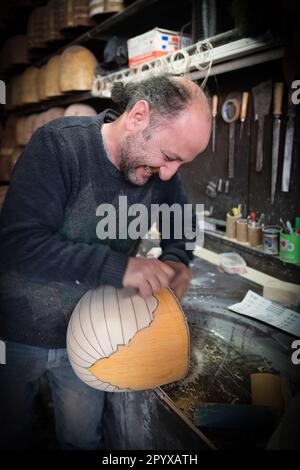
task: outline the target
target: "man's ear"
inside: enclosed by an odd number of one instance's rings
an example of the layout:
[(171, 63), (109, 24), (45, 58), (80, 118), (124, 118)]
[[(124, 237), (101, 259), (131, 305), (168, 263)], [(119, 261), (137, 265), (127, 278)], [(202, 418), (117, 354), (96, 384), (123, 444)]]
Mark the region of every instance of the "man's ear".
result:
[(149, 103), (145, 100), (139, 100), (128, 113), (126, 118), (125, 125), (126, 130), (132, 132), (143, 131), (149, 126), (150, 122), (150, 108)]

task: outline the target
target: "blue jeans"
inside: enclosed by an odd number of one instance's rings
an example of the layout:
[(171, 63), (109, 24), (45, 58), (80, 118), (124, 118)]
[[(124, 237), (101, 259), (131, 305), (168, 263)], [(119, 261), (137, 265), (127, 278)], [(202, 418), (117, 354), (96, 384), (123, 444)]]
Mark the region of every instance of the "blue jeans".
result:
[(6, 365), (0, 365), (0, 448), (27, 448), (31, 446), (29, 441), (34, 399), (37, 393), (41, 376), (46, 373), (52, 393), (54, 409), (57, 439), (63, 449), (97, 449), (102, 448), (102, 417), (104, 405), (105, 393), (92, 388), (82, 382), (75, 374), (72, 369), (65, 349), (47, 349), (10, 342), (6, 342)]

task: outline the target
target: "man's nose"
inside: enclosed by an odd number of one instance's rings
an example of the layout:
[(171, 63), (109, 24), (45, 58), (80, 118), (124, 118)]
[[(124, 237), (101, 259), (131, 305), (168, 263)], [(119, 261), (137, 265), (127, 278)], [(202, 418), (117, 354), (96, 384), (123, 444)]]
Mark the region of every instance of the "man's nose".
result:
[(159, 176), (161, 180), (166, 181), (170, 179), (174, 176), (178, 169), (181, 164), (180, 162), (172, 162), (165, 165), (161, 166), (159, 170)]

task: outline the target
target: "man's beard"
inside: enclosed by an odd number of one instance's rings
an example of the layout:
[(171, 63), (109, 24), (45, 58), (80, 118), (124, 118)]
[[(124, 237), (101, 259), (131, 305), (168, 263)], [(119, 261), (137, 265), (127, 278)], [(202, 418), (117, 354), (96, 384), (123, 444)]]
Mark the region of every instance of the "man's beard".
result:
[(152, 171), (150, 167), (146, 165), (147, 157), (131, 157), (134, 153), (134, 149), (138, 147), (137, 142), (140, 138), (128, 137), (127, 138), (123, 145), (122, 145), (120, 157), (120, 170), (123, 175), (125, 179), (136, 185), (141, 186), (147, 183), (149, 179), (152, 175)]

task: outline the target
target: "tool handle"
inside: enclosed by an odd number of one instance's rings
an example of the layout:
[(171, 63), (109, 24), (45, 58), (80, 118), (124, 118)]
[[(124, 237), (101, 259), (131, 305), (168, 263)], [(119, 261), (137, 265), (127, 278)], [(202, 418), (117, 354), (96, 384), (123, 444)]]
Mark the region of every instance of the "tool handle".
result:
[(273, 116), (276, 117), (281, 115), (282, 113), (282, 104), (284, 87), (284, 83), (280, 82), (279, 83), (275, 83), (274, 87), (274, 91), (273, 98), (274, 98), (273, 105)]
[(240, 121), (243, 122), (245, 121), (247, 113), (248, 101), (249, 97), (249, 93), (247, 92), (243, 92), (242, 97), (242, 103), (241, 108)]
[(215, 117), (217, 116), (218, 101), (218, 97), (217, 95), (213, 95), (212, 100), (212, 116)]

